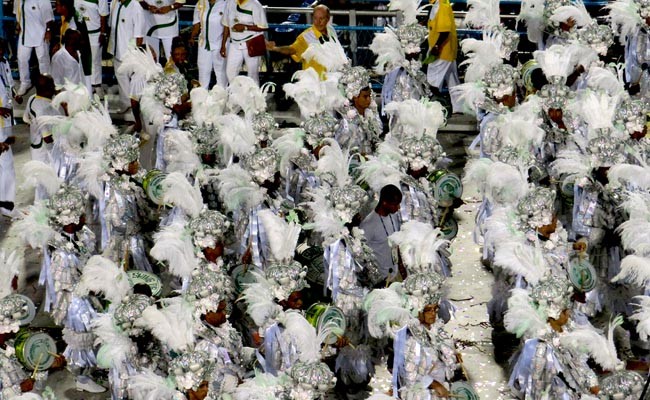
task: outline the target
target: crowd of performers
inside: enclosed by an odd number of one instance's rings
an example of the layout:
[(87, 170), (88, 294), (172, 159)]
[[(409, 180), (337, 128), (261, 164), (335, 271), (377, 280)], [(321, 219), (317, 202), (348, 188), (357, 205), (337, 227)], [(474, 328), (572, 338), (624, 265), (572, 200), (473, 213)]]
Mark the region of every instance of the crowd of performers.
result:
[[(377, 54), (376, 73), (387, 75), (379, 111), (374, 101), (367, 69), (351, 66), (337, 40), (314, 44), (302, 55), (328, 71), (302, 70), (282, 89), (300, 106), (301, 127), (280, 129), (265, 104), (270, 85), (260, 87), (248, 77), (236, 77), (227, 88), (193, 88), (176, 69), (159, 67), (149, 53), (132, 47), (121, 66), (130, 74), (148, 133), (138, 137), (115, 128), (106, 109), (82, 87), (69, 85), (56, 96), (48, 77), (39, 77), (38, 105), (29, 116), (33, 158), (23, 166), (24, 184), (35, 189), (35, 204), (17, 213), (1, 255), (0, 318), (0, 399), (54, 394), (45, 387), (49, 369), (64, 366), (76, 377), (77, 390), (109, 391), (112, 399), (317, 399), (335, 391), (341, 399), (365, 390), (380, 362), (393, 374), (389, 392), (371, 398), (431, 399), (471, 395), (469, 385), (454, 385), (466, 379), (456, 345), (443, 329), (455, 311), (444, 284), (453, 271), (448, 247), (456, 231), (451, 215), (462, 185), (443, 169), (450, 163), (435, 136), (446, 121), (446, 108), (427, 99), (429, 92), (419, 50), (428, 33), (416, 20), (418, 1), (393, 1), (390, 8), (402, 11), (401, 26), (377, 34), (371, 49)], [(624, 66), (601, 61), (613, 41), (612, 30), (591, 18), (581, 3), (523, 2), (521, 17), (538, 49), (523, 67), (517, 60), (518, 35), (500, 25), (498, 1), (471, 1), (465, 23), (483, 31), (482, 40), (467, 39), (460, 44), (467, 58), (464, 83), (451, 89), (452, 106), (478, 116), (480, 158), (469, 162), (463, 179), (476, 185), (484, 198), (476, 218), (475, 238), (483, 247), (482, 260), (496, 275), (489, 311), (497, 357), (509, 368), (511, 392), (524, 399), (639, 399), (645, 379), (627, 368), (637, 365), (649, 333), (650, 299), (644, 295), (650, 274), (648, 225), (650, 217), (647, 123), (647, 27), (650, 5), (637, 0), (618, 0), (608, 6), (611, 25), (627, 51)], [(39, 283), (46, 289), (41, 307), (61, 330), (61, 347), (48, 332), (30, 325), (36, 310), (31, 300), (18, 294), (26, 250), (39, 252), (42, 262)], [(2, 170), (4, 184), (13, 167)], [(388, 116), (385, 130), (379, 112)]]

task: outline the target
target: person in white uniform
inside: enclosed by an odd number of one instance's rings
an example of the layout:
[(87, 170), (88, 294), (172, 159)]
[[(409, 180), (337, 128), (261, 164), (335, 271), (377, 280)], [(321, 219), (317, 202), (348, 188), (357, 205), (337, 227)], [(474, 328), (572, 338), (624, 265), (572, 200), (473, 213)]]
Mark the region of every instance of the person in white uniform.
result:
[[(15, 204), (15, 173), (12, 149), (11, 146), (15, 141), (15, 137), (12, 130), (12, 97), (7, 84), (0, 84), (0, 212), (4, 215), (11, 215)], [(6, 79), (3, 74), (0, 74), (0, 78)], [(0, 67), (7, 62), (0, 63)]]
[(49, 0), (14, 0), (14, 13), (16, 17), (16, 27), (18, 38), (17, 54), (19, 74), (21, 83), (16, 96), (24, 96), (32, 86), (29, 68), (29, 60), (33, 51), (37, 52), (36, 53), (39, 65), (39, 72), (42, 74), (50, 74), (49, 42), (51, 37), (51, 30), (54, 19), (52, 6)]
[(183, 5), (186, 0), (141, 0), (140, 3), (145, 10), (146, 32), (146, 38), (147, 44), (153, 48), (157, 55), (162, 55), (159, 49), (161, 43), (167, 60), (171, 57), (172, 40), (179, 35), (178, 11)]
[(226, 72), (229, 83), (238, 75), (244, 61), (247, 68), (248, 76), (259, 84), (259, 69), (261, 61), (261, 56), (252, 57), (248, 55), (247, 41), (263, 34), (268, 28), (265, 10), (258, 0), (228, 0), (222, 21), (224, 28), (220, 52), (221, 56), (227, 58), (226, 65)]
[(136, 45), (140, 46), (144, 43), (145, 30), (146, 26), (144, 16), (144, 11), (138, 2), (133, 0), (116, 0), (111, 3), (110, 24), (111, 30), (109, 39), (108, 52), (113, 55), (113, 65), (119, 88), (120, 106), (120, 112), (126, 112), (131, 106), (130, 95), (130, 77), (125, 74), (117, 72), (122, 62), (123, 58), (128, 53), (128, 46), (131, 40), (135, 40)]
[(109, 13), (108, 0), (75, 0), (74, 4), (77, 11), (84, 20), (87, 26), (91, 52), (91, 84), (94, 92), (103, 98), (102, 79), (102, 50), (106, 44), (107, 36), (107, 21)]
[(197, 4), (194, 12), (192, 36), (189, 43), (193, 45), (193, 43), (198, 35), (199, 36), (197, 61), (199, 74), (199, 81), (202, 87), (209, 89), (212, 71), (214, 71), (216, 78), (216, 84), (223, 87), (228, 85), (226, 70), (226, 60), (220, 53), (222, 39), (224, 28), (221, 23), (227, 2), (224, 0), (199, 0)]
[(78, 31), (71, 29), (67, 29), (64, 35), (63, 42), (64, 46), (57, 51), (52, 58), (52, 75), (57, 91), (65, 85), (66, 81), (80, 85), (86, 85), (83, 70), (81, 63), (81, 56), (79, 52), (79, 43), (81, 36)]

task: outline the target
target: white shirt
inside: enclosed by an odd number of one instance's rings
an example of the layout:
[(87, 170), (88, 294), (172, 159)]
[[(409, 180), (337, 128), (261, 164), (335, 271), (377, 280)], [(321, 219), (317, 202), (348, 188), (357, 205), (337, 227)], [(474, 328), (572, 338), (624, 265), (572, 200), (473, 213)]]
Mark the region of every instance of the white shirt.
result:
[(114, 56), (117, 60), (121, 60), (123, 55), (127, 52), (129, 42), (133, 39), (140, 38), (144, 38), (146, 25), (144, 17), (144, 11), (137, 0), (128, 0), (122, 3), (118, 0), (113, 0), (111, 5), (110, 22), (111, 30), (108, 48), (108, 52)]
[(362, 222), (359, 227), (363, 230), (369, 247), (373, 249), (378, 265), (378, 267), (384, 278), (396, 275), (397, 271), (397, 266), (392, 257), (392, 251), (388, 241), (388, 236), (400, 230), (400, 222), (398, 213), (390, 214), (383, 217), (378, 214), (373, 210)]
[(62, 113), (54, 108), (51, 103), (51, 99), (45, 98), (37, 95), (33, 95), (29, 98), (23, 117), (23, 121), (30, 125), (30, 142), (32, 159), (45, 162), (49, 162), (43, 138), (51, 136), (51, 124), (31, 124), (37, 117), (44, 116), (51, 116), (62, 115)]
[[(72, 83), (80, 85), (85, 85), (83, 70), (80, 61), (75, 60), (65, 47), (61, 47), (54, 55), (52, 58), (51, 67), (51, 74), (57, 89), (62, 88), (66, 82), (66, 79)], [(80, 55), (77, 56), (80, 60)]]
[[(174, 10), (164, 14), (154, 14), (148, 11), (144, 11), (147, 30), (146, 32), (146, 36), (157, 38), (172, 38), (179, 35), (178, 12)], [(185, 3), (185, 0), (145, 0), (147, 4), (157, 7), (171, 6), (175, 3)]]
[[(249, 0), (241, 6), (237, 4), (237, 0), (228, 0), (222, 20), (222, 24), (230, 28), (237, 24), (254, 25), (258, 27), (266, 29), (268, 25), (264, 8), (257, 0)], [(245, 46), (246, 41), (256, 36), (262, 35), (264, 32), (256, 32), (250, 31), (236, 32), (230, 29), (230, 41), (235, 44), (239, 44)]]
[[(224, 14), (227, 3), (226, 0), (216, 0), (212, 6), (208, 0), (199, 0), (195, 8), (193, 19), (193, 24), (201, 23), (201, 29), (199, 39), (199, 47), (211, 50), (220, 50), (224, 28), (221, 22)], [(207, 38), (208, 42), (206, 42), (206, 34)]]
[(36, 47), (42, 45), (44, 41), (44, 37), (47, 23), (54, 19), (52, 7), (49, 0), (14, 0), (14, 13), (21, 28), (21, 32), (18, 38), (20, 44), (27, 47)]
[(101, 26), (101, 17), (105, 17), (109, 15), (110, 12), (107, 0), (75, 0), (75, 8), (77, 11), (83, 18), (86, 24), (89, 34), (99, 33)]

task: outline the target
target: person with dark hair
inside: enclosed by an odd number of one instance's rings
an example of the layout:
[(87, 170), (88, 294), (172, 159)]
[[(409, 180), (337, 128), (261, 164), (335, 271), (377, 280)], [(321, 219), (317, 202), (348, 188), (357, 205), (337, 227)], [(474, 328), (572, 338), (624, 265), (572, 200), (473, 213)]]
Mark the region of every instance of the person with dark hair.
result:
[(397, 264), (393, 258), (391, 248), (388, 242), (388, 237), (392, 234), (400, 230), (401, 225), (401, 221), (398, 213), (402, 199), (402, 193), (399, 188), (394, 185), (390, 184), (385, 186), (381, 189), (378, 203), (374, 210), (364, 219), (360, 226), (363, 230), (368, 244), (375, 254), (380, 273), (388, 280), (395, 280), (398, 272)]
[(81, 56), (79, 52), (81, 39), (81, 35), (78, 31), (71, 29), (67, 29), (63, 36), (63, 46), (56, 52), (52, 58), (52, 75), (56, 88), (60, 90), (65, 85), (66, 80), (72, 83), (80, 85), (85, 85), (84, 73), (81, 63)]
[(15, 137), (11, 129), (5, 129), (13, 126), (11, 86), (13, 86), (8, 63), (5, 57), (5, 52), (6, 46), (1, 46), (2, 42), (0, 42), (0, 73), (0, 179), (0, 214), (11, 216), (14, 210), (15, 192), (15, 174), (12, 149), (11, 147), (15, 142)]
[(102, 84), (102, 52), (107, 43), (108, 23), (109, 9), (108, 0), (75, 0), (75, 8), (79, 17), (86, 22), (91, 56), (91, 73), (90, 78), (93, 91), (101, 97), (104, 95)]

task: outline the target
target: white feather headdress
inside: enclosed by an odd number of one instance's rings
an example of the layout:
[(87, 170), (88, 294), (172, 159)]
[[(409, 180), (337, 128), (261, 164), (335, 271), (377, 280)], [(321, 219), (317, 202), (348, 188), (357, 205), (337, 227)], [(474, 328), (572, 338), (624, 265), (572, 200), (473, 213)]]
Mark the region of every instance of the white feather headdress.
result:
[[(627, 281), (644, 288), (650, 281), (650, 258), (634, 255), (628, 255), (621, 260), (621, 270), (616, 276), (612, 278), (612, 282)], [(650, 247), (650, 244), (645, 246)]]
[(626, 189), (636, 191), (646, 191), (650, 190), (650, 167), (630, 164), (618, 164), (611, 167), (608, 172), (609, 183), (613, 187), (620, 187), (622, 184)]
[(407, 63), (405, 51), (402, 46), (398, 36), (392, 28), (387, 27), (384, 32), (376, 33), (369, 47), (372, 52), (377, 56), (375, 63), (374, 71), (380, 75), (384, 75), (396, 68), (403, 66)]
[(182, 174), (178, 172), (172, 172), (165, 177), (161, 183), (163, 194), (163, 201), (168, 204), (171, 204), (182, 209), (188, 216), (193, 217), (198, 216), (203, 207), (203, 199), (199, 188), (190, 184), (186, 177)]
[(237, 113), (243, 109), (246, 118), (250, 120), (255, 114), (265, 111), (267, 106), (266, 101), (266, 95), (269, 90), (274, 84), (266, 84), (261, 87), (251, 78), (247, 76), (239, 75), (230, 82), (227, 89), (228, 97), (228, 105), (231, 113)]
[(49, 165), (37, 160), (26, 161), (21, 172), (25, 178), (23, 185), (23, 187), (34, 188), (41, 184), (49, 195), (54, 194), (60, 187), (62, 183), (61, 179), (57, 175), (55, 170)]
[(535, 338), (550, 330), (549, 326), (546, 321), (546, 316), (535, 307), (528, 291), (524, 289), (520, 289), (516, 288), (511, 290), (511, 294), (508, 300), (508, 309), (504, 316), (504, 325), (507, 331), (514, 333), (519, 337), (530, 338)]
[(326, 174), (331, 174), (335, 179), (336, 186), (343, 187), (351, 182), (351, 178), (349, 174), (349, 154), (346, 150), (344, 153), (337, 141), (330, 139), (325, 140), (326, 145), (322, 147), (319, 153), (319, 158), (316, 173), (317, 175), (322, 176)]
[(108, 179), (107, 171), (109, 167), (108, 163), (104, 159), (102, 152), (98, 151), (85, 153), (80, 161), (80, 166), (78, 174), (80, 187), (86, 190), (97, 199), (104, 197), (104, 189), (103, 182)]
[(413, 318), (410, 312), (405, 306), (405, 296), (402, 288), (401, 283), (393, 283), (389, 288), (383, 289), (376, 289), (372, 291), (365, 297), (363, 305), (364, 309), (367, 313), (368, 332), (372, 337), (377, 338), (389, 337), (393, 332), (394, 327), (400, 328), (408, 324)]
[(545, 75), (549, 80), (554, 77), (561, 78), (563, 84), (568, 76), (568, 75), (572, 73), (575, 66), (574, 61), (571, 55), (571, 48), (568, 46), (557, 44), (543, 50), (534, 51), (533, 55)]
[(128, 336), (115, 325), (112, 313), (98, 314), (96, 318), (92, 321), (93, 332), (96, 337), (94, 345), (99, 346), (97, 356), (98, 366), (105, 368), (114, 368), (119, 366), (126, 360), (135, 355), (137, 348)]
[(320, 360), (320, 343), (315, 329), (303, 316), (300, 312), (294, 311), (289, 311), (281, 314), (278, 319), (285, 328), (282, 334), (285, 343), (291, 343), (297, 346), (296, 350), (299, 360), (303, 362), (312, 362)]
[(185, 175), (193, 173), (197, 170), (201, 163), (200, 159), (194, 149), (193, 143), (189, 132), (176, 129), (170, 129), (165, 132), (164, 141), (165, 152), (163, 156), (165, 163), (167, 172), (178, 172)]
[(388, 237), (388, 241), (391, 246), (398, 246), (402, 260), (409, 274), (422, 273), (428, 273), (434, 271), (442, 275), (442, 261), (438, 252), (450, 243), (440, 237), (440, 229), (434, 228), (428, 223), (424, 223), (417, 221), (409, 221), (402, 225), (400, 230), (392, 234)]
[(464, 19), (465, 24), (471, 27), (479, 29), (486, 29), (498, 26), (501, 24), (501, 19), (500, 15), (499, 2), (498, 0), (468, 0), (467, 2), (468, 10)]
[(81, 278), (75, 290), (78, 295), (85, 296), (91, 291), (98, 293), (102, 293), (107, 300), (114, 304), (118, 304), (131, 290), (131, 287), (126, 272), (120, 268), (112, 261), (100, 255), (95, 255), (89, 259), (83, 269)]
[(634, 299), (637, 303), (638, 301), (637, 307), (634, 313), (629, 319), (638, 321), (636, 329), (642, 341), (648, 341), (648, 338), (650, 338), (650, 296), (635, 296)]
[(227, 90), (216, 84), (210, 91), (202, 87), (193, 88), (190, 94), (190, 99), (192, 102), (192, 116), (198, 126), (207, 125), (216, 125), (219, 117), (223, 115), (226, 106), (228, 102), (228, 95)]
[(298, 240), (301, 231), (301, 227), (294, 222), (288, 222), (284, 219), (276, 215), (269, 209), (259, 211), (258, 216), (265, 229), (269, 242), (271, 253), (276, 262), (290, 262), (293, 258)]
[(358, 168), (359, 176), (356, 182), (366, 182), (373, 191), (377, 193), (386, 185), (391, 184), (399, 187), (403, 176), (403, 174), (399, 168), (399, 161), (390, 160), (380, 155), (376, 156), (370, 156), (368, 160), (362, 163)]
[(223, 160), (230, 160), (234, 154), (240, 156), (250, 154), (254, 152), (257, 141), (253, 128), (245, 119), (233, 114), (228, 114), (217, 118), (216, 125), (219, 131), (219, 143), (223, 153), (221, 156)]
[(603, 7), (609, 11), (608, 18), (611, 24), (612, 29), (619, 37), (620, 44), (626, 44), (629, 37), (635, 33), (638, 28), (643, 22), (639, 12), (639, 8), (636, 1), (632, 0), (616, 0)]
[(571, 103), (569, 107), (574, 114), (579, 116), (587, 123), (589, 130), (588, 138), (593, 137), (597, 130), (604, 129), (608, 129), (613, 127), (613, 121), (619, 100), (619, 96), (611, 96), (604, 92), (599, 92), (588, 90), (581, 94), (576, 100)]
[(501, 162), (494, 162), (486, 158), (471, 160), (465, 168), (464, 182), (477, 185), (478, 190), (485, 195), (492, 204), (497, 205), (510, 205), (514, 204), (527, 193), (528, 187), (527, 179), (521, 171), (515, 167)]
[(129, 76), (134, 74), (144, 81), (147, 81), (159, 74), (163, 73), (163, 67), (157, 63), (152, 53), (148, 50), (143, 50), (134, 46), (129, 46), (126, 52), (122, 57), (121, 63), (116, 72)]
[(312, 60), (324, 67), (328, 73), (337, 72), (341, 71), (344, 67), (350, 63), (343, 48), (338, 40), (330, 40), (323, 43), (317, 42), (311, 43), (302, 55), (303, 59), (308, 62)]
[(403, 17), (402, 25), (407, 25), (417, 23), (417, 15), (424, 7), (418, 8), (420, 1), (418, 0), (392, 0), (389, 2), (388, 9), (391, 11), (401, 11), (404, 18)]
[(2, 277), (0, 280), (0, 300), (13, 292), (12, 283), (14, 277), (18, 276), (21, 271), (24, 261), (23, 256), (23, 252), (17, 249), (10, 252), (6, 251), (0, 251), (0, 274)]
[(523, 0), (520, 7), (520, 11), (517, 17), (517, 23), (523, 20), (527, 27), (527, 37), (530, 42), (537, 43), (543, 38), (543, 31), (545, 23), (544, 20), (545, 0)]
[(154, 234), (154, 245), (149, 252), (155, 260), (167, 262), (170, 274), (183, 278), (189, 278), (194, 270), (198, 268), (198, 260), (195, 255), (194, 248), (191, 235), (185, 229), (185, 222), (182, 220), (178, 220), (164, 227), (158, 232)]
[(255, 183), (252, 176), (238, 165), (232, 165), (218, 172), (217, 178), (219, 181), (219, 194), (225, 204), (226, 208), (230, 211), (240, 210), (242, 208), (248, 209), (253, 208), (260, 204), (264, 200), (265, 190)]
[(322, 113), (329, 112), (344, 105), (347, 100), (338, 88), (338, 77), (334, 74), (328, 74), (325, 80), (322, 80), (318, 73), (312, 68), (307, 68), (309, 69), (296, 72), (292, 78), (293, 82), (284, 85), (283, 89), (288, 97), (293, 98), (300, 108), (300, 112), (303, 119), (307, 119)]
[(68, 116), (74, 116), (77, 112), (89, 109), (91, 106), (91, 101), (89, 92), (85, 85), (79, 85), (66, 81), (63, 90), (52, 99), (52, 106), (56, 109), (61, 107), (64, 102), (67, 106), (67, 112)]
[(346, 234), (347, 230), (343, 222), (332, 207), (330, 202), (327, 196), (331, 189), (323, 186), (310, 190), (308, 194), (312, 200), (306, 203), (312, 214), (311, 223), (305, 225), (305, 229), (312, 229), (321, 234), (323, 238), (323, 242), (326, 246), (339, 239)]
[(605, 68), (596, 66), (592, 66), (589, 70), (587, 77), (587, 83), (588, 87), (594, 90), (601, 90), (605, 92), (610, 96), (627, 97), (624, 85), (623, 71), (621, 67), (616, 67), (616, 74), (608, 68)]
[(596, 330), (588, 324), (584, 325), (578, 325), (575, 329), (571, 330), (560, 336), (560, 343), (566, 346), (573, 348), (578, 351), (587, 354), (604, 369), (608, 371), (614, 371), (622, 367), (621, 362), (618, 358), (614, 341), (614, 330), (623, 323), (623, 316), (617, 316), (610, 322), (606, 339), (602, 333)]
[(385, 112), (395, 119), (395, 125), (398, 127), (397, 132), (390, 133), (399, 138), (410, 137), (420, 138), (426, 136), (436, 139), (438, 129), (446, 123), (444, 107), (438, 102), (432, 102), (424, 100), (419, 100), (409, 99), (399, 102), (392, 102), (385, 107)]
[(159, 309), (154, 305), (147, 307), (135, 324), (140, 327), (148, 329), (155, 337), (175, 351), (182, 352), (192, 348), (195, 340), (195, 328), (196, 322), (194, 318), (193, 306), (182, 297), (174, 297), (170, 298), (162, 299), (163, 308)]
[(136, 374), (129, 377), (128, 382), (129, 394), (135, 400), (172, 400), (184, 397), (182, 393), (176, 390), (175, 384), (171, 378), (165, 378), (146, 367)]
[(299, 128), (288, 128), (283, 130), (284, 134), (274, 140), (270, 147), (276, 150), (280, 158), (279, 166), (279, 170), (282, 176), (286, 178), (288, 172), (291, 168), (291, 162), (304, 151), (306, 151), (304, 144), (305, 131)]
[(256, 272), (251, 272), (255, 278), (255, 282), (246, 286), (242, 293), (240, 300), (244, 301), (247, 305), (246, 312), (258, 327), (266, 327), (269, 322), (275, 320), (282, 311), (282, 307), (274, 302), (274, 294), (270, 282), (263, 276)]
[(14, 236), (20, 238), (23, 242), (28, 244), (31, 248), (38, 249), (43, 249), (58, 233), (51, 227), (49, 222), (50, 218), (50, 211), (44, 204), (40, 203), (29, 207), (26, 214), (20, 219), (13, 221), (8, 236)]
[(550, 18), (551, 21), (558, 23), (566, 22), (570, 17), (574, 20), (577, 27), (582, 27), (590, 24), (593, 20), (582, 0), (574, 0), (573, 4), (561, 6), (555, 10)]
[(466, 58), (459, 66), (467, 66), (465, 78), (465, 82), (476, 82), (482, 80), (485, 75), (490, 69), (496, 65), (503, 63), (502, 55), (502, 48), (501, 35), (495, 32), (484, 32), (482, 40), (471, 38), (461, 40), (461, 48)]
[(523, 239), (517, 241), (513, 240), (508, 242), (497, 244), (494, 259), (494, 264), (501, 267), (513, 276), (520, 275), (524, 277), (529, 284), (536, 285), (550, 270), (544, 258), (543, 249), (538, 245), (531, 246), (525, 242)]

